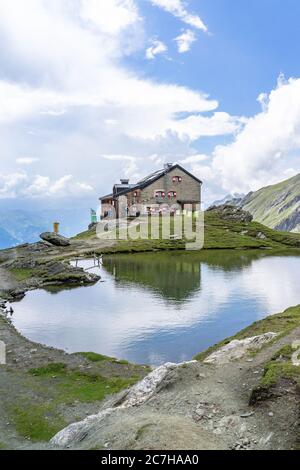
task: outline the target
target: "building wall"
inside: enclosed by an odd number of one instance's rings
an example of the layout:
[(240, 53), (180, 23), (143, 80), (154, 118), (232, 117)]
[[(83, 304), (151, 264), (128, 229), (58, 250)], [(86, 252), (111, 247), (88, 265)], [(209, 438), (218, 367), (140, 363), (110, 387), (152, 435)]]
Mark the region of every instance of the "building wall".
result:
[[(148, 205), (158, 204), (166, 204), (170, 205), (175, 204), (179, 201), (193, 201), (199, 203), (201, 202), (201, 185), (196, 180), (179, 169), (175, 168), (165, 175), (141, 191), (141, 195), (140, 199), (142, 204)], [(160, 190), (165, 192), (165, 198), (155, 198), (155, 192)], [(172, 179), (174, 176), (179, 176), (183, 180), (179, 183), (174, 183)], [(177, 197), (168, 198), (168, 191), (174, 191), (177, 193)]]

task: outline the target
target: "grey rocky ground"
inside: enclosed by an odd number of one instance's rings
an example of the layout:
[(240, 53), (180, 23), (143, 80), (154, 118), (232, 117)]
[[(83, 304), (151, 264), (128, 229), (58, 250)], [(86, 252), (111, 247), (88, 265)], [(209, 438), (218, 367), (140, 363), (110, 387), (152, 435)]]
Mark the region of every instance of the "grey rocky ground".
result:
[(212, 365), (195, 361), (170, 368), (168, 372), (163, 378), (158, 389), (145, 402), (133, 407), (120, 406), (83, 423), (76, 425), (77, 431), (68, 434), (68, 430), (58, 435), (53, 442), (64, 446), (82, 449), (94, 448), (123, 449), (232, 449), (237, 450), (266, 449), (295, 449), (299, 427), (299, 395), (295, 385), (291, 382), (286, 381), (273, 390), (273, 397), (254, 406), (249, 405), (251, 394), (258, 384), (263, 372), (264, 365), (280, 347), (299, 337), (300, 329), (277, 343), (264, 349), (253, 359), (246, 356), (237, 361)]

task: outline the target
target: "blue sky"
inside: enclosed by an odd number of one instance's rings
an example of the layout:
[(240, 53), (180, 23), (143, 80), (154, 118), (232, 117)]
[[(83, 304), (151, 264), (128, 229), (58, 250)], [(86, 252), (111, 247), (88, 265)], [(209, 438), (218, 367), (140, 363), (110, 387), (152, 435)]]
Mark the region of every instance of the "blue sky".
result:
[(62, 205), (95, 205), (99, 196), (109, 191), (114, 182), (126, 174), (133, 182), (168, 162), (179, 162), (204, 180), (204, 198), (207, 203), (229, 192), (247, 192), (292, 176), (300, 171), (299, 157), (300, 137), (300, 31), (299, 26), (300, 4), (297, 0), (94, 0), (0, 0), (0, 205), (27, 207)]

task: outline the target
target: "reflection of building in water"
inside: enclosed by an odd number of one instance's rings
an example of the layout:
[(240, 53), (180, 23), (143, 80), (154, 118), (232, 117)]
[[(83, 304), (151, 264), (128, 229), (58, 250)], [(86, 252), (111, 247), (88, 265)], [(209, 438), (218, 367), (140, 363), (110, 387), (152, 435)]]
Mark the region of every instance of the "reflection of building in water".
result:
[(197, 259), (187, 258), (183, 255), (167, 253), (156, 254), (152, 256), (148, 254), (123, 255), (116, 257), (104, 257), (103, 261), (103, 265), (106, 270), (115, 276), (116, 280), (123, 283), (129, 282), (139, 284), (149, 288), (157, 292), (165, 299), (183, 302), (194, 295), (201, 288), (201, 262)]

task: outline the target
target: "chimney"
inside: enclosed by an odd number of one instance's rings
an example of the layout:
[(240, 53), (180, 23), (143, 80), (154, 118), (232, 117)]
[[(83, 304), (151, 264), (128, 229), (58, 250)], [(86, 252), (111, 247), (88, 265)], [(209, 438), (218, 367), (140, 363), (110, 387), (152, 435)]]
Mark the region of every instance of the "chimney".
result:
[(129, 179), (122, 179), (120, 180), (122, 185), (128, 185), (129, 183)]
[(164, 165), (164, 169), (167, 170), (173, 167), (173, 163), (167, 163)]

